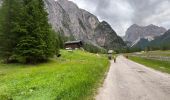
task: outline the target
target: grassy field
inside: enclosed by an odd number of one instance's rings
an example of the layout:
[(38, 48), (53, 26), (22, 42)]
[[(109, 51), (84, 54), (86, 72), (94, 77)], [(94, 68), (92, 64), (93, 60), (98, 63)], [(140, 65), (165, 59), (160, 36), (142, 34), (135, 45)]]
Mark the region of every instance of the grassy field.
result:
[(170, 56), (170, 51), (169, 50), (167, 51), (161, 51), (157, 50), (159, 51), (151, 51), (143, 53), (141, 54), (144, 55), (149, 55), (162, 56)]
[(62, 100), (78, 100), (93, 99), (93, 97), (102, 81), (107, 70), (108, 70), (109, 62), (106, 57), (98, 55), (87, 53), (80, 51), (74, 51), (73, 53), (66, 51), (61, 51), (62, 57), (58, 59), (53, 59), (47, 63), (36, 65), (26, 65), (12, 64), (8, 65), (4, 64), (0, 64), (0, 100)]
[(170, 74), (170, 62), (166, 61), (162, 61), (158, 60), (148, 59), (135, 56), (131, 56), (128, 58), (136, 62), (144, 65), (157, 70), (168, 73)]

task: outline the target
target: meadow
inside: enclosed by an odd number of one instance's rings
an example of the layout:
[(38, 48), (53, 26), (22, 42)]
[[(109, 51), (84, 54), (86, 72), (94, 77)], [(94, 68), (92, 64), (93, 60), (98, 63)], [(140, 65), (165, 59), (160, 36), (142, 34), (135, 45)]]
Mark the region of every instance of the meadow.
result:
[(0, 100), (85, 100), (89, 100), (93, 99), (98, 87), (100, 87), (101, 84), (105, 76), (105, 75), (109, 68), (109, 62), (105, 56), (103, 55), (98, 55), (76, 50), (77, 51), (70, 52), (63, 50), (61, 52), (61, 56), (60, 58), (52, 59), (47, 63), (40, 64), (36, 65), (32, 65), (10, 64), (0, 64)]
[(132, 53), (129, 55), (134, 56), (135, 56), (139, 57), (144, 58), (155, 60), (166, 61), (170, 61), (170, 51), (161, 51), (160, 50), (156, 51), (142, 52)]
[(144, 65), (148, 67), (152, 68), (156, 70), (158, 70), (162, 72), (169, 73), (170, 75), (170, 62), (169, 57), (170, 51), (153, 51), (149, 52), (149, 56), (148, 53), (144, 53), (130, 54), (129, 59), (131, 59), (131, 60)]

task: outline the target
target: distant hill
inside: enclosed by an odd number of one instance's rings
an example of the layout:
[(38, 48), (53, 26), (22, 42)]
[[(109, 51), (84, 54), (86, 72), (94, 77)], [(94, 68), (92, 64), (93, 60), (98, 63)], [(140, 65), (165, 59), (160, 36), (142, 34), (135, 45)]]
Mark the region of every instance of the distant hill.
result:
[(147, 26), (140, 26), (136, 24), (134, 24), (128, 28), (126, 32), (126, 34), (124, 38), (125, 41), (127, 41), (131, 42), (131, 45), (136, 45), (134, 44), (138, 42), (136, 41), (138, 41), (142, 38), (146, 38), (145, 39), (147, 38), (149, 41), (153, 39), (154, 37), (159, 36), (166, 32), (166, 29), (165, 28), (156, 26), (152, 24)]
[(141, 38), (136, 44), (131, 47), (134, 48), (138, 48), (145, 49), (149, 44), (151, 42), (147, 40), (149, 39)]
[(124, 47), (125, 45), (124, 41), (122, 40), (110, 26), (107, 22), (103, 21), (104, 22), (100, 22), (96, 16), (92, 14), (85, 10), (78, 8), (78, 6), (72, 2), (68, 0), (56, 0), (58, 1), (52, 0), (44, 0), (45, 2), (46, 8), (49, 15), (49, 21), (56, 32), (60, 32), (63, 35), (67, 37), (71, 37), (74, 40), (82, 40), (85, 42), (87, 42), (97, 46), (103, 47), (106, 49), (115, 49)]
[(170, 30), (168, 30), (168, 31), (164, 33), (164, 34), (160, 36), (155, 38), (155, 39), (148, 44), (150, 45), (148, 46), (157, 48), (168, 49), (169, 48), (170, 50)]
[(168, 30), (168, 31), (163, 34), (163, 35), (155, 37), (155, 39), (151, 41), (147, 40), (149, 39), (141, 38), (134, 46), (133, 44), (132, 48), (137, 48), (146, 49), (144, 48), (149, 47), (153, 49), (170, 49), (170, 30)]

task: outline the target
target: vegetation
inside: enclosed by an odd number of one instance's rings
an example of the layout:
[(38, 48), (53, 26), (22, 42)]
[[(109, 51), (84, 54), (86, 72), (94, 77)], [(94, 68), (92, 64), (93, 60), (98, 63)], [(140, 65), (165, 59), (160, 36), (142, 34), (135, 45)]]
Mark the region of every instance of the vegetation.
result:
[(108, 69), (109, 64), (108, 59), (102, 56), (84, 52), (80, 51), (75, 51), (71, 52), (65, 51), (61, 51), (62, 58), (57, 58), (57, 60), (53, 59), (47, 63), (36, 65), (29, 65), (7, 64), (9, 65), (4, 64), (0, 64), (0, 96), (1, 100), (62, 100), (83, 100), (92, 99), (95, 92), (100, 83), (104, 78), (104, 74)]
[(59, 40), (58, 35), (57, 35), (53, 32), (51, 27), (48, 23), (47, 13), (45, 12), (43, 0), (4, 0), (3, 3), (2, 7), (0, 12), (4, 12), (0, 14), (0, 36), (1, 34), (0, 43), (0, 54), (1, 58), (5, 60), (7, 62), (16, 61), (14, 62), (29, 63), (36, 63), (44, 61), (46, 61), (50, 56), (51, 58), (54, 54), (58, 54), (59, 48), (60, 47)]
[[(3, 3), (1, 8), (0, 9), (0, 13), (1, 11), (0, 16), (0, 54), (1, 58), (6, 59), (4, 60), (8, 61), (10, 57), (11, 57), (14, 50), (14, 48), (16, 45), (16, 41), (17, 35), (15, 33), (16, 28), (17, 28), (18, 22), (18, 17), (20, 14), (19, 12), (21, 11), (20, 7), (21, 7), (20, 3), (17, 3), (21, 0), (16, 1), (18, 0), (3, 0)], [(15, 26), (16, 24), (16, 27), (13, 27)]]
[(143, 58), (135, 56), (130, 56), (129, 59), (130, 59), (141, 64), (145, 65), (149, 67), (163, 72), (170, 73), (170, 62), (166, 61), (155, 60), (151, 59)]
[(169, 57), (170, 55), (170, 51), (166, 50), (167, 51), (157, 50), (158, 51), (153, 51), (143, 52), (137, 55), (140, 56), (154, 56), (165, 57)]
[(99, 47), (95, 46), (92, 44), (88, 43), (84, 43), (83, 46), (84, 49), (89, 52), (94, 53), (107, 53), (106, 49)]

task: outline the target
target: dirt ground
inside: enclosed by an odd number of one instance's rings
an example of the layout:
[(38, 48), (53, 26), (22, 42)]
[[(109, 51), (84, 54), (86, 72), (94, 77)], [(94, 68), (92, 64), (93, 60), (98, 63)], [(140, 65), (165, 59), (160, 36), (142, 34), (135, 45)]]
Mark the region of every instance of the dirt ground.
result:
[(98, 94), (95, 98), (97, 100), (170, 100), (170, 74), (162, 73), (158, 71), (148, 68), (140, 64), (134, 62), (127, 59), (122, 56), (119, 56), (116, 63), (113, 62), (115, 61), (111, 61), (111, 66), (107, 76), (104, 82), (103, 87), (100, 88)]

